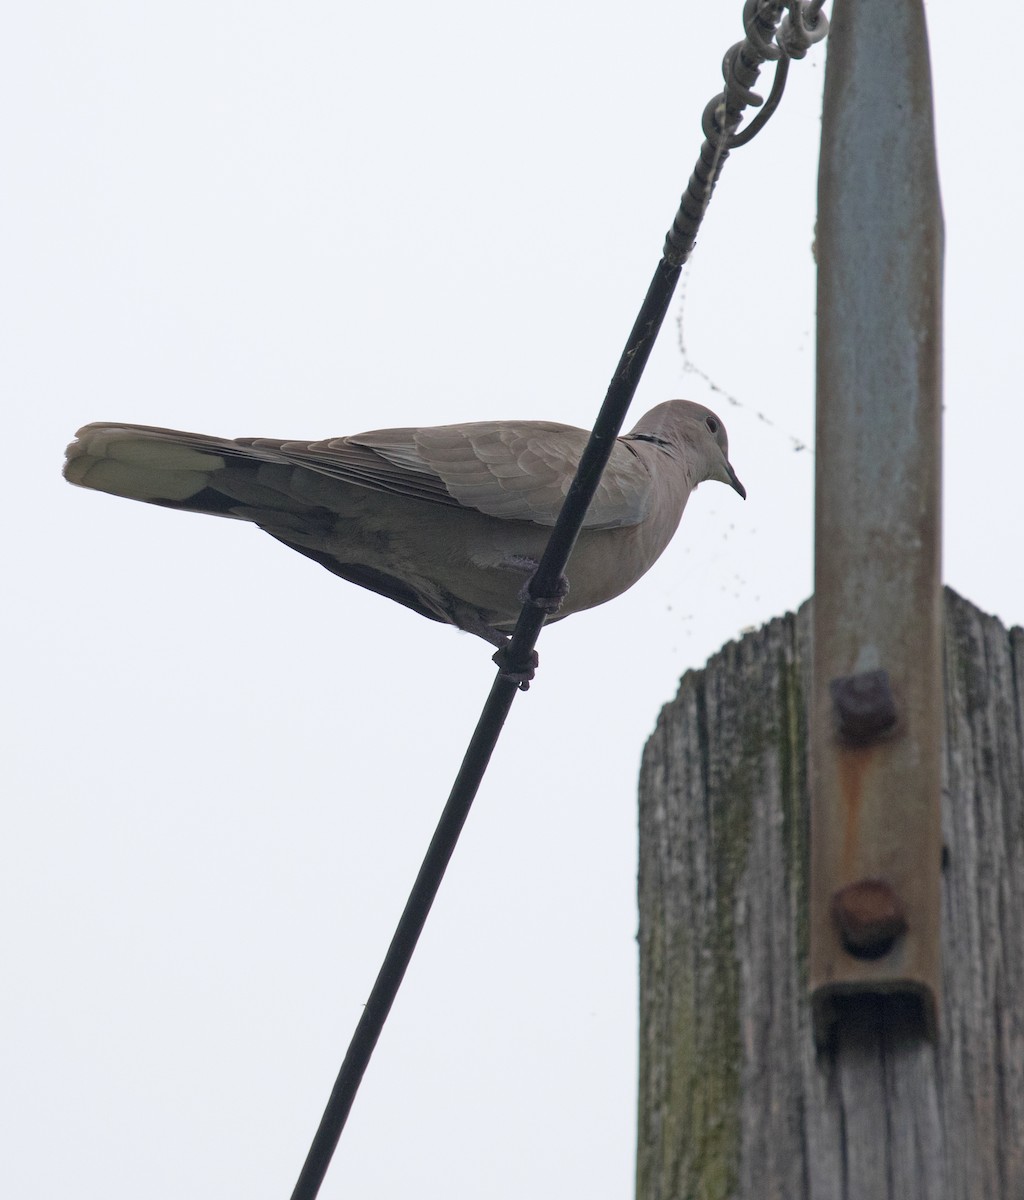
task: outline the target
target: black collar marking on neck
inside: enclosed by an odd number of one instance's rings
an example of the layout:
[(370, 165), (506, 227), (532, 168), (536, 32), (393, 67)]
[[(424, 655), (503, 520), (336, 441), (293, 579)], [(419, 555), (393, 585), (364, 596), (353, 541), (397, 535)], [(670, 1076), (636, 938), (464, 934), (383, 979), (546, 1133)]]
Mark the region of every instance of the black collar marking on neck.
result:
[(664, 439), (652, 434), (632, 434), (627, 435), (628, 440), (642, 441), (654, 444), (661, 447), (670, 447), (671, 443)]

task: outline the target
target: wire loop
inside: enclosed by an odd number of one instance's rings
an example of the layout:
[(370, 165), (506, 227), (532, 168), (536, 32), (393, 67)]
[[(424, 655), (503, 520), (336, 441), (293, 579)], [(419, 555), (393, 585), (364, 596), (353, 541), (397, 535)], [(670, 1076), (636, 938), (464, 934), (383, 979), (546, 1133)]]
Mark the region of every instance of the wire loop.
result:
[(792, 0), (787, 14), (782, 20), (777, 39), (785, 54), (792, 59), (804, 58), (810, 46), (824, 39), (827, 35), (829, 24), (827, 19), (820, 11), (824, 0)]
[(781, 100), (788, 74), (790, 56), (784, 53), (777, 61), (772, 88), (764, 106), (747, 126), (733, 135), (728, 148), (734, 149), (747, 144), (764, 126), (773, 114)]

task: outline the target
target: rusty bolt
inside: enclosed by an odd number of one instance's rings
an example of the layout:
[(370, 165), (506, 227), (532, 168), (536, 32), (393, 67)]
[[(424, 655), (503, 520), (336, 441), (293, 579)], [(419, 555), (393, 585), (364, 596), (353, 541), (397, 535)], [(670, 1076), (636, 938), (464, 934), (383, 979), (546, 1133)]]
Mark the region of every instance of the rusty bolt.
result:
[(879, 669), (833, 679), (830, 683), (830, 691), (840, 734), (853, 741), (863, 743), (877, 738), (894, 726), (897, 719), (897, 710), (887, 670)]
[(908, 929), (905, 908), (892, 886), (883, 880), (867, 879), (848, 884), (835, 893), (832, 900), (832, 915), (845, 947), (850, 954), (863, 958), (877, 958), (889, 952), (896, 940)]

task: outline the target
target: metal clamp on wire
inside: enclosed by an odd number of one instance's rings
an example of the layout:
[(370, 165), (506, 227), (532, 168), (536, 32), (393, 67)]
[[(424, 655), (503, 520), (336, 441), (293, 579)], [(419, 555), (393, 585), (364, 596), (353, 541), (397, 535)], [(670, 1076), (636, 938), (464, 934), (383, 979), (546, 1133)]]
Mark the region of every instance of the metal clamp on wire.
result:
[[(663, 248), (663, 260), (672, 267), (683, 265), (692, 250), (698, 229), (726, 158), (731, 150), (747, 143), (762, 129), (779, 104), (784, 89), (790, 59), (804, 57), (809, 46), (827, 36), (828, 22), (820, 11), (824, 0), (746, 0), (743, 13), (744, 40), (733, 45), (724, 55), (722, 67), (725, 89), (711, 100), (703, 111), (701, 123), (705, 141)], [(776, 62), (775, 76), (767, 102), (752, 90), (764, 62)], [(759, 115), (742, 132), (736, 133), (747, 107), (760, 107)], [(788, 14), (779, 22), (785, 9)]]

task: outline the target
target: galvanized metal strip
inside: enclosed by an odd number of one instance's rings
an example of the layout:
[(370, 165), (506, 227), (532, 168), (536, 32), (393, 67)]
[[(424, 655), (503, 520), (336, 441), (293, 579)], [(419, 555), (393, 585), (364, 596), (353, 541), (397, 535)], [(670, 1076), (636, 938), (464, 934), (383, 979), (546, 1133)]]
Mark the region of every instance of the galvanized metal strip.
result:
[(829, 41), (819, 175), (817, 429), (813, 696), (811, 702), (811, 791), (810, 978), (817, 1036), (827, 1037), (833, 996), (858, 992), (906, 992), (920, 997), (927, 1025), (935, 1030), (940, 982), (940, 755), (943, 723), (940, 538), (942, 220), (936, 167), (927, 35), (922, 0), (834, 0)]

